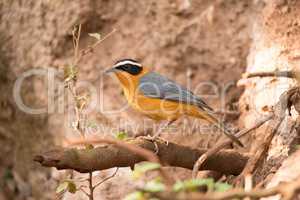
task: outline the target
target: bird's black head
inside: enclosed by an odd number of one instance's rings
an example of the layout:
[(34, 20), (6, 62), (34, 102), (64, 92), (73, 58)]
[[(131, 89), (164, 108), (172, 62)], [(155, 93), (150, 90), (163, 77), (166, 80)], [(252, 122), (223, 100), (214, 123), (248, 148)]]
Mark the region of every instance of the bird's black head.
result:
[(113, 69), (119, 71), (124, 71), (132, 75), (137, 75), (142, 72), (143, 68), (141, 64), (137, 61), (132, 59), (123, 59), (118, 61), (114, 64)]

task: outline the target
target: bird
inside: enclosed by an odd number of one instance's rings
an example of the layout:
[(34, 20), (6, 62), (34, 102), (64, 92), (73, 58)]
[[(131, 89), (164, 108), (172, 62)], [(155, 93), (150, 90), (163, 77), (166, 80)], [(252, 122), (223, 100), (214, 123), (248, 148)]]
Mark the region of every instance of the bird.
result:
[(144, 66), (141, 63), (134, 59), (125, 58), (117, 61), (112, 67), (105, 71), (106, 74), (115, 74), (123, 90), (125, 98), (130, 106), (144, 115), (158, 122), (165, 121), (167, 126), (183, 116), (189, 116), (205, 120), (219, 129), (229, 138), (235, 143), (243, 148), (243, 144), (236, 137), (227, 130), (223, 123), (219, 121), (217, 117), (215, 117), (214, 110), (198, 96), (197, 96), (191, 91), (168, 78), (155, 72)]

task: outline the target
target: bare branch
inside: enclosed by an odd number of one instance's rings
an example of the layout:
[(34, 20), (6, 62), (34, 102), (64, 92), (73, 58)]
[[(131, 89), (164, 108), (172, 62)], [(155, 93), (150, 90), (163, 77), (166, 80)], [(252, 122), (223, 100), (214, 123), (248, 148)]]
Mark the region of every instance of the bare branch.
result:
[[(79, 44), (81, 32), (81, 25), (80, 23), (77, 30), (76, 27), (73, 31), (73, 37), (74, 53), (74, 59), (72, 60), (76, 61), (78, 57), (79, 48)], [(78, 64), (75, 61), (74, 65)]]
[[(125, 148), (113, 144), (109, 144), (105, 146), (100, 146), (93, 149), (88, 149), (60, 148), (35, 156), (34, 160), (47, 167), (55, 167), (58, 169), (73, 169), (80, 172), (85, 173), (92, 171), (101, 170), (117, 167), (133, 167), (136, 163), (147, 160), (142, 156)], [(174, 166), (190, 169), (192, 169), (197, 159), (208, 150), (206, 149), (195, 149), (169, 142), (168, 146), (163, 141), (156, 140), (155, 142), (160, 150), (157, 156), (163, 165)], [(221, 150), (221, 151), (209, 157), (205, 163), (201, 168), (203, 170), (210, 170), (217, 171), (224, 174), (228, 174), (237, 175), (241, 173), (249, 158), (247, 154), (242, 154), (233, 150)], [(155, 152), (155, 145), (150, 141), (140, 136), (139, 138), (133, 139), (127, 142), (132, 146), (142, 148), (150, 152)]]
[(87, 48), (80, 51), (78, 55), (75, 59), (74, 65), (77, 65), (85, 55), (86, 55), (93, 52), (96, 47), (105, 40), (109, 37), (114, 33), (115, 33), (117, 29), (114, 29), (104, 37), (92, 45), (87, 47)]
[[(71, 142), (72, 145), (77, 145), (96, 144), (103, 144), (103, 143), (116, 145), (116, 146), (127, 149), (128, 150), (132, 153), (138, 154), (140, 156), (151, 162), (154, 162), (162, 164), (157, 156), (152, 152), (148, 150), (142, 148), (138, 146), (121, 141), (112, 139), (108, 139), (105, 138), (101, 139), (88, 139)], [(161, 168), (158, 169), (162, 177), (168, 184), (170, 184), (174, 182), (172, 178)]]
[(79, 190), (84, 193), (87, 197), (90, 197), (90, 194), (87, 192), (81, 187), (80, 186)]
[(105, 178), (93, 186), (94, 190), (96, 188), (103, 183), (114, 177), (117, 173), (119, 169), (120, 168), (116, 168), (115, 172), (111, 175)]
[[(226, 141), (220, 144), (209, 150), (201, 156), (199, 158), (195, 164), (193, 170), (192, 177), (196, 177), (199, 170), (204, 163), (209, 157), (218, 152), (222, 149), (231, 144), (232, 144), (232, 141), (230, 140), (226, 140)], [(273, 118), (274, 115), (272, 114), (262, 119), (256, 123), (256, 124), (249, 128), (239, 131), (236, 135), (237, 138), (239, 138), (245, 135), (251, 131), (256, 129), (262, 125), (266, 122)]]
[(243, 78), (247, 78), (260, 77), (280, 77), (293, 78), (297, 78), (297, 76), (298, 76), (296, 72), (290, 71), (276, 71), (272, 72), (261, 72), (245, 73), (243, 74)]
[(89, 172), (89, 176), (88, 180), (90, 193), (89, 196), (89, 200), (93, 200), (94, 198), (94, 194), (93, 179), (93, 173), (91, 172)]

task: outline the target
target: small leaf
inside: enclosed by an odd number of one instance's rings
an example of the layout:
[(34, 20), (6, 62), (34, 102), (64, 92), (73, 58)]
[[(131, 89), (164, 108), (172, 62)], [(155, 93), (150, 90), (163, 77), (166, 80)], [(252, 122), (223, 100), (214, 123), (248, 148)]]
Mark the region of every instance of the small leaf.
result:
[(175, 192), (179, 192), (184, 190), (185, 188), (184, 182), (182, 181), (177, 181), (173, 186), (173, 191)]
[(215, 182), (215, 187), (214, 185), (215, 191), (219, 192), (223, 192), (233, 188), (232, 184), (231, 186), (230, 184), (217, 182), (216, 184)]
[(101, 38), (101, 35), (98, 33), (88, 33), (89, 36), (94, 38), (98, 40), (102, 39)]
[(116, 139), (120, 140), (124, 140), (128, 138), (128, 137), (127, 133), (126, 133), (122, 131), (120, 132), (118, 132), (115, 137), (116, 137)]
[(77, 189), (75, 183), (69, 180), (66, 180), (64, 181), (58, 185), (58, 187), (56, 189), (56, 193), (61, 193), (67, 191), (71, 193), (76, 193)]
[(213, 190), (214, 184), (214, 183), (213, 179), (209, 178), (207, 179), (193, 179), (182, 181), (176, 182), (173, 187), (173, 191), (177, 192), (184, 191), (196, 191), (202, 186), (206, 186), (208, 190)]
[(156, 179), (152, 180), (146, 183), (143, 189), (144, 189), (144, 191), (151, 193), (161, 192), (165, 190), (165, 186), (161, 181), (160, 179)]
[(126, 196), (123, 200), (145, 200), (144, 195), (144, 193), (140, 191), (136, 191), (136, 192), (131, 193)]
[(67, 191), (74, 194), (75, 192), (76, 194), (77, 189), (75, 183), (71, 181), (68, 181), (68, 184)]
[(161, 167), (160, 164), (151, 162), (143, 162), (143, 163), (136, 165), (134, 170), (133, 173), (133, 177), (136, 179), (140, 178), (144, 173), (151, 170), (155, 170), (160, 168)]
[(65, 182), (60, 183), (56, 189), (56, 193), (60, 193), (66, 191), (68, 186), (68, 183), (64, 181)]

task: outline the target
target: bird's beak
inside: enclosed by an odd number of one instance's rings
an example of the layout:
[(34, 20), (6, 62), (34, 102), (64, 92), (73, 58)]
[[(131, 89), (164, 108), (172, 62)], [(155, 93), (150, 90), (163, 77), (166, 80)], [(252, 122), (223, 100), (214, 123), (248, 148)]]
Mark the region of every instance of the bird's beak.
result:
[(109, 69), (104, 72), (105, 74), (109, 74), (116, 71), (118, 69), (115, 68), (111, 68)]

